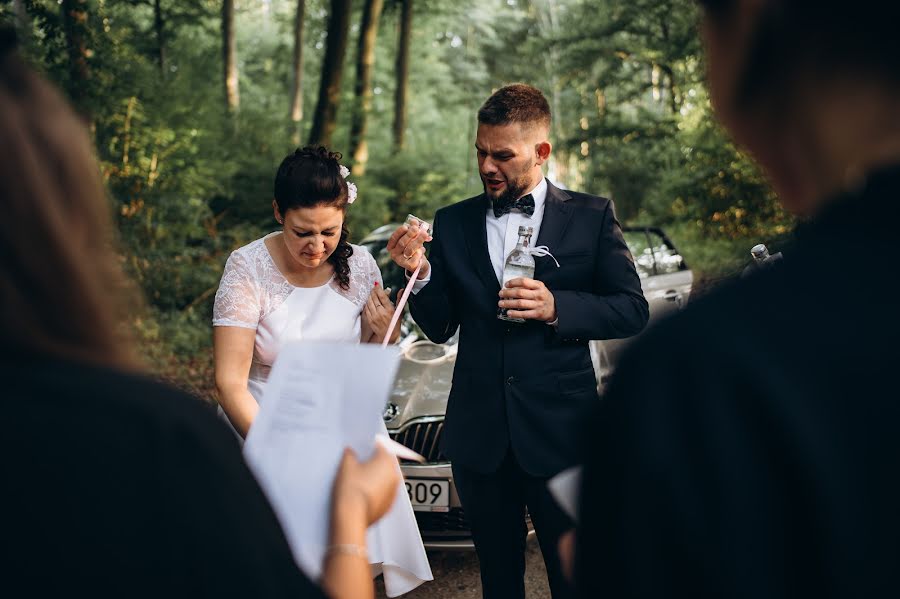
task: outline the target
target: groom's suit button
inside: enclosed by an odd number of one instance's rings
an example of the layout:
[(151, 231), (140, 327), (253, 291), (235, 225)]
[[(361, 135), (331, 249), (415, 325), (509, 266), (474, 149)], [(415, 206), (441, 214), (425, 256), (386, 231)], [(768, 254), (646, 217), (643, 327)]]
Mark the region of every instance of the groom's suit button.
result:
[(515, 382), (515, 378), (512, 376), (511, 376), (506, 380), (507, 385), (511, 385)]

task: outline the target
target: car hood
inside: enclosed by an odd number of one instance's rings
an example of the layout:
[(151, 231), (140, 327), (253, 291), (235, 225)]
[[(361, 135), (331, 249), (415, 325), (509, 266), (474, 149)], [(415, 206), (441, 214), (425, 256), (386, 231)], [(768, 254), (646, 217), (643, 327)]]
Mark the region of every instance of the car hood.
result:
[(385, 411), (385, 422), (388, 429), (395, 430), (401, 428), (409, 421), (422, 417), (443, 417), (448, 399), (456, 357), (456, 343), (437, 345), (413, 333), (407, 336), (400, 344), (402, 356), (390, 399)]

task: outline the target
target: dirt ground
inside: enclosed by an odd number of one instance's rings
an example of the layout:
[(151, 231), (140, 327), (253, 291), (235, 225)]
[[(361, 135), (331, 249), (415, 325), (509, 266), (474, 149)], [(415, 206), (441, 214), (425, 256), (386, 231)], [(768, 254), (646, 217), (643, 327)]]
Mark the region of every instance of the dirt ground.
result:
[[(405, 599), (481, 599), (481, 584), (477, 557), (474, 552), (429, 552), (428, 555), (435, 581), (426, 583), (402, 597)], [(528, 543), (526, 553), (526, 599), (551, 599), (545, 569), (538, 542), (532, 537)], [(380, 577), (376, 582), (376, 597), (380, 599), (386, 597)]]

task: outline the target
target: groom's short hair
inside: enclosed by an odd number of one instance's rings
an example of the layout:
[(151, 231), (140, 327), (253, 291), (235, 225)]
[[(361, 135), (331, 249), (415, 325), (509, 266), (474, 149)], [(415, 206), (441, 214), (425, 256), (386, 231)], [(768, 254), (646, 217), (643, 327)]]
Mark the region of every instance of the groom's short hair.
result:
[(478, 122), (487, 125), (507, 125), (513, 123), (520, 123), (526, 125), (539, 125), (550, 129), (551, 115), (549, 103), (541, 91), (535, 87), (524, 83), (515, 83), (500, 88), (489, 97), (478, 111)]

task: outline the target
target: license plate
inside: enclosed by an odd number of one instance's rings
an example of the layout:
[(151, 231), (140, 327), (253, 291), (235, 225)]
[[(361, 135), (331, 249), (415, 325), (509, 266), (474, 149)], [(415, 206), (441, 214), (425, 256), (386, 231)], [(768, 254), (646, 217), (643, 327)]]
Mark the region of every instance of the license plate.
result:
[(444, 512), (449, 511), (449, 502), (450, 496), (449, 481), (445, 480), (425, 479), (406, 479), (405, 485), (408, 496), (414, 510), (419, 511), (431, 511)]

